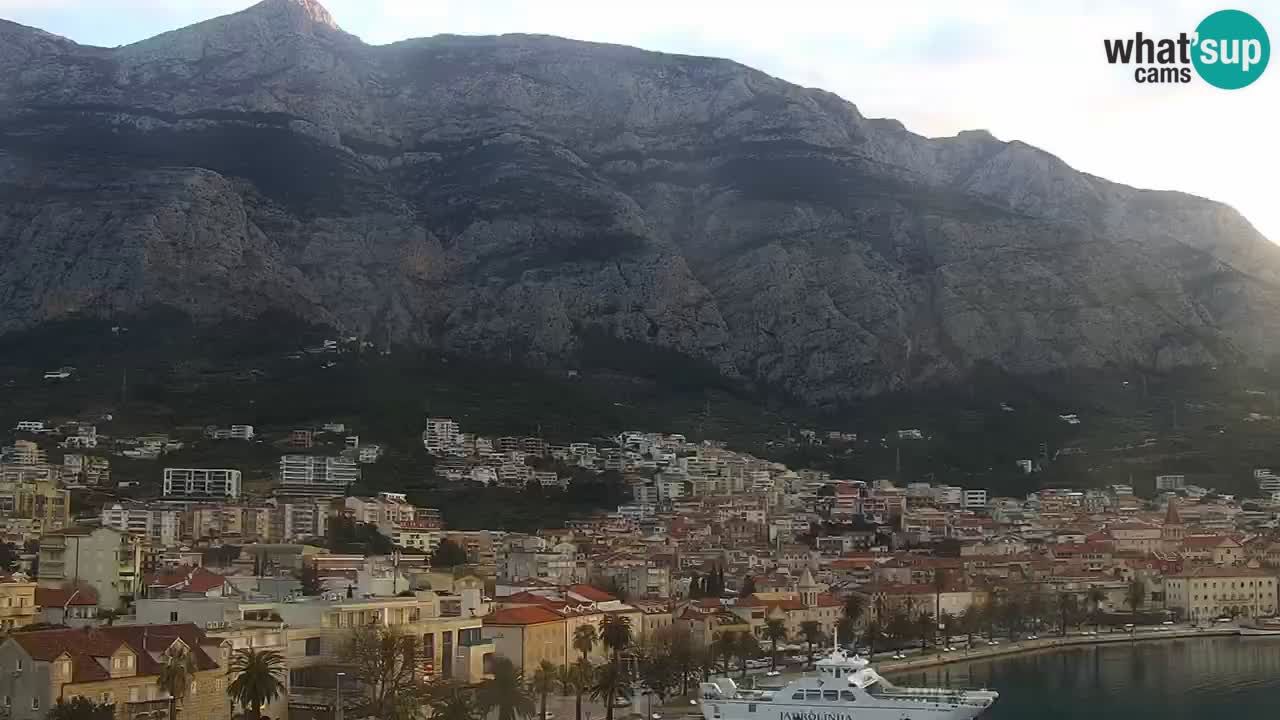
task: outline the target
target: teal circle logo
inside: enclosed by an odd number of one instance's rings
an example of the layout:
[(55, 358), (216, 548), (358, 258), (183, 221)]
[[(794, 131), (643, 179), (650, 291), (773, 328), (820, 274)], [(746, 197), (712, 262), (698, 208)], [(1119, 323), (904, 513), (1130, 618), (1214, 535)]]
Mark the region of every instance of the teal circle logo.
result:
[(1194, 67), (1201, 78), (1213, 86), (1223, 89), (1238, 89), (1248, 86), (1260, 77), (1269, 62), (1269, 38), (1262, 24), (1251, 15), (1240, 10), (1222, 10), (1207, 16), (1197, 27), (1196, 47), (1192, 59)]

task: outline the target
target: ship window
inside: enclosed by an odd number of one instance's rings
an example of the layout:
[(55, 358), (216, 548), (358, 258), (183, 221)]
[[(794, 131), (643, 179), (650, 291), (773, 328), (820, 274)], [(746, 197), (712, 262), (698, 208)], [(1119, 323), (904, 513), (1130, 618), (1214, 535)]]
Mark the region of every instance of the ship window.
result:
[(821, 691), (817, 690), (807, 690), (806, 692), (808, 700), (817, 700), (821, 698)]
[(749, 703), (748, 707), (748, 711), (751, 712), (756, 712), (756, 704), (754, 703)]
[(848, 690), (840, 691), (841, 700), (845, 701), (852, 702), (856, 700), (856, 696), (853, 692)]
[(838, 692), (833, 690), (823, 691), (823, 699), (827, 701), (833, 701), (838, 700)]
[(805, 695), (804, 691), (798, 691), (792, 694), (792, 700), (805, 700)]

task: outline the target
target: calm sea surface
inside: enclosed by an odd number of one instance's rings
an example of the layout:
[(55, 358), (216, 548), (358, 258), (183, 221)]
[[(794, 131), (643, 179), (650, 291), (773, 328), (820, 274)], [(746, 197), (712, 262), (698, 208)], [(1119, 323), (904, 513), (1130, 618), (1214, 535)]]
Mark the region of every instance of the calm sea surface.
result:
[(1002, 696), (983, 720), (1055, 720), (1083, 718), (1098, 720), (1280, 720), (1280, 638), (1227, 638), (1189, 639), (1077, 648), (1049, 653), (980, 661), (890, 676), (895, 683), (911, 685), (986, 687), (998, 690)]

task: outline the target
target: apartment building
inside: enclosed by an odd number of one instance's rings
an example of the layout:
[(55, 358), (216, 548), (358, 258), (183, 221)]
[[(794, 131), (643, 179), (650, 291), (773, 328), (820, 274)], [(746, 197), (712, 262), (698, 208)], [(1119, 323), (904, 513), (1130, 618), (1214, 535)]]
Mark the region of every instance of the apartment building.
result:
[(40, 465), (48, 462), (47, 454), (37, 443), (27, 440), (16, 440), (13, 446), (4, 449), (4, 455), (13, 463), (19, 465)]
[(110, 458), (76, 453), (69, 453), (64, 455), (62, 476), (65, 482), (76, 481), (91, 486), (106, 486), (110, 484)]
[(35, 599), (37, 584), (20, 576), (0, 576), (0, 630), (6, 633), (18, 628), (22, 628), (37, 622), (39, 610)]
[(58, 531), (47, 533), (41, 538), (39, 548), (39, 573), (37, 581), (40, 586), (53, 588), (87, 583), (96, 589), (102, 606), (110, 608), (122, 607), (125, 601), (136, 597), (140, 587), (142, 554), (139, 538), (131, 534), (107, 527), (95, 528), (73, 526)]
[(158, 688), (157, 680), (165, 654), (190, 654), (195, 668), (191, 686), (181, 705), (183, 718), (225, 718), (227, 707), (225, 688), (229, 680), (219, 662), (223, 652), (193, 624), (178, 625), (120, 625), (96, 628), (91, 634), (79, 629), (56, 629), (13, 634), (0, 645), (0, 666), (14, 671), (6, 672), (5, 709), (10, 720), (44, 720), (58, 699), (81, 697), (116, 706), (116, 717), (128, 720), (168, 716), (169, 696)]
[(173, 508), (152, 507), (143, 503), (126, 502), (104, 505), (100, 514), (102, 526), (111, 528), (150, 539), (163, 546), (174, 546), (183, 536), (183, 514), (180, 510)]
[(418, 508), (408, 502), (405, 494), (382, 492), (375, 497), (348, 497), (344, 499), (344, 512), (357, 521), (382, 526), (409, 524), (418, 520)]
[(323, 497), (339, 497), (345, 494), (346, 488), (359, 480), (361, 471), (358, 463), (346, 457), (290, 454), (281, 456), (279, 475), (280, 480), (279, 495), (301, 495)]
[(28, 465), (0, 465), (0, 518), (32, 519), (37, 530), (57, 530), (70, 526), (70, 492), (60, 486), (62, 466), (54, 465)]
[(207, 498), (236, 498), (240, 496), (242, 471), (233, 469), (180, 468), (165, 468), (163, 478), (163, 495), (168, 498), (202, 499)]
[(422, 438), (425, 449), (433, 455), (440, 455), (451, 454), (461, 443), (459, 423), (449, 418), (428, 418)]

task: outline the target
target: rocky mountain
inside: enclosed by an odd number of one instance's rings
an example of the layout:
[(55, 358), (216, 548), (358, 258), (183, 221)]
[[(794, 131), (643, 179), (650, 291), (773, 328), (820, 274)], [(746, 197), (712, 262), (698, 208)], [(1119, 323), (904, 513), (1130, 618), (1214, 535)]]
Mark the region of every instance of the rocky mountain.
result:
[(1039, 372), (1069, 366), (1168, 366), (1261, 359), (1272, 354), (1280, 312), (1280, 251), (1224, 205), (1181, 194), (1138, 190), (1075, 171), (1051, 154), (978, 131), (935, 140), (913, 135), (895, 121), (870, 119), (834, 94), (796, 86), (733, 62), (537, 36), (435, 37), (373, 47), (344, 32), (315, 0), (267, 0), (244, 11), (114, 49), (92, 47), (0, 20), (0, 332), (79, 312), (112, 313), (165, 304), (207, 319), (281, 309), (349, 331), (469, 352), (507, 353), (536, 365), (574, 364), (588, 341), (653, 344), (714, 365), (722, 372), (823, 403), (963, 376), (977, 362), (989, 361), (1015, 372)]

